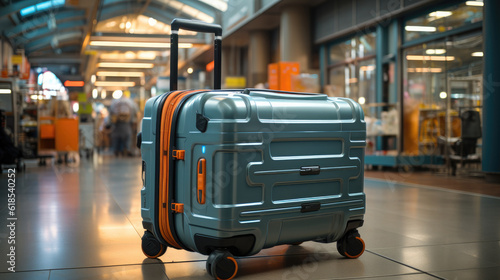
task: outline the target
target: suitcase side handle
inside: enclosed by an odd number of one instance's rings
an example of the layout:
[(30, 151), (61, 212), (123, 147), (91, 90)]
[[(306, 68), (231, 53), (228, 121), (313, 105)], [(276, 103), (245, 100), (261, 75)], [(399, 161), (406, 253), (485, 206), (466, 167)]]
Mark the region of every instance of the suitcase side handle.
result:
[(192, 31), (210, 33), (215, 33), (214, 48), (214, 89), (221, 89), (221, 49), (222, 29), (221, 25), (208, 23), (196, 20), (180, 19), (174, 19), (171, 23), (171, 37), (170, 44), (171, 42), (170, 57), (170, 91), (178, 90), (178, 33), (179, 29), (184, 29)]

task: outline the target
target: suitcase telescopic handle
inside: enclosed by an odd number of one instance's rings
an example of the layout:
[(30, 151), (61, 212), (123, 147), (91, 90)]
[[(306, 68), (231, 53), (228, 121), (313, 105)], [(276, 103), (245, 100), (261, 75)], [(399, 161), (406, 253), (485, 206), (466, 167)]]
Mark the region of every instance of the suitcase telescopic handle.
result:
[(221, 50), (222, 28), (219, 24), (213, 24), (195, 20), (181, 19), (174, 19), (171, 23), (171, 28), (170, 73), (170, 90), (173, 91), (178, 89), (178, 33), (179, 29), (182, 29), (199, 32), (211, 33), (215, 33), (214, 48), (214, 89), (221, 89)]

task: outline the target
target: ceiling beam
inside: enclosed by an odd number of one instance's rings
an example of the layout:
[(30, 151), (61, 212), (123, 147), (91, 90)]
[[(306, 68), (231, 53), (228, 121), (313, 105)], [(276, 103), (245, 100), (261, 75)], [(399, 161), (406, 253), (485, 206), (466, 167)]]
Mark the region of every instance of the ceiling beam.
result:
[[(83, 55), (88, 44), (90, 39), (90, 37), (93, 32), (94, 28), (97, 23), (97, 15), (100, 6), (101, 0), (93, 0), (94, 2), (92, 6), (91, 4), (91, 9), (87, 11), (87, 16), (88, 20), (86, 28), (84, 29), (85, 35), (82, 45), (80, 53)], [(79, 69), (82, 70), (84, 69)]]
[[(12, 27), (13, 28), (6, 27), (4, 33), (5, 37), (11, 38), (19, 35), (25, 32), (29, 32), (30, 31), (47, 25), (47, 21), (49, 20), (49, 15), (45, 15), (38, 17), (36, 17), (19, 25)], [(85, 18), (85, 13), (81, 10), (65, 10), (55, 14), (56, 22), (58, 23), (65, 20), (70, 19), (76, 20), (77, 19)]]
[(34, 5), (40, 2), (39, 0), (26, 0), (18, 2), (17, 2), (2, 8), (0, 11), (0, 18), (10, 15), (10, 14), (18, 12), (24, 8)]
[(81, 62), (81, 58), (79, 54), (51, 54), (53, 55), (34, 56), (30, 56), (29, 60), (31, 64), (39, 64), (43, 65), (52, 64), (78, 64)]
[(54, 37), (57, 41), (61, 43), (68, 40), (73, 40), (77, 37), (80, 41), (81, 39), (83, 34), (84, 33), (80, 30), (77, 31), (69, 32), (61, 34), (58, 34), (59, 32), (52, 34), (54, 36), (48, 36), (31, 42), (25, 45), (25, 47), (26, 51), (30, 53), (36, 51), (36, 50), (44, 47), (50, 45)]
[(23, 43), (29, 42), (37, 39), (41, 37), (55, 34), (60, 33), (65, 30), (69, 30), (76, 29), (80, 28), (86, 24), (86, 20), (76, 20), (68, 22), (61, 23), (56, 25), (56, 29), (52, 30), (46, 27), (39, 28), (22, 36), (18, 36), (17, 40), (15, 40), (17, 46)]

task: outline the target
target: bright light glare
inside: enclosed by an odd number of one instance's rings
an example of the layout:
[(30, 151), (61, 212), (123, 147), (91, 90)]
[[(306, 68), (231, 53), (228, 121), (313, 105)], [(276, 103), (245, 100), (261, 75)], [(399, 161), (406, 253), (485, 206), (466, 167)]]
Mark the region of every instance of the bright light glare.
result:
[(452, 12), (450, 11), (436, 11), (429, 14), (430, 17), (440, 18), (447, 17), (452, 15)]
[(187, 73), (190, 74), (192, 74), (194, 70), (192, 69), (194, 68), (190, 67), (187, 69)]
[(113, 99), (118, 99), (122, 97), (123, 95), (123, 91), (121, 90), (115, 90), (112, 94)]
[(447, 93), (443, 91), (441, 93), (440, 91), (439, 97), (442, 99), (446, 99), (447, 97)]
[(471, 55), (474, 57), (483, 57), (483, 52), (473, 52)]
[(363, 97), (359, 97), (358, 99), (358, 103), (362, 105), (364, 105), (366, 101), (367, 100)]
[(73, 108), (73, 112), (76, 113), (79, 111), (79, 103), (77, 102), (75, 102), (72, 107)]
[(125, 81), (121, 82), (117, 81), (97, 81), (95, 84), (95, 86), (100, 87), (133, 87), (135, 86), (135, 82), (129, 81)]
[(104, 77), (108, 76), (121, 77), (144, 77), (144, 73), (142, 72), (124, 72), (106, 71), (98, 71), (97, 74), (97, 76)]
[(426, 52), (426, 54), (432, 55), (434, 54), (438, 55), (446, 53), (446, 50), (444, 49), (427, 49)]
[(428, 55), (430, 56), (414, 55), (408, 55), (406, 56), (407, 60), (414, 60), (421, 61), (425, 60), (430, 61), (451, 61), (455, 60), (455, 57), (453, 56), (436, 56)]
[(92, 91), (92, 95), (94, 99), (97, 99), (98, 95), (98, 90), (97, 89), (93, 89)]
[(436, 32), (437, 28), (436, 27), (428, 26), (406, 26), (405, 29), (406, 31), (423, 32)]
[[(131, 42), (109, 41), (91, 41), (89, 44), (92, 46), (110, 47), (135, 48), (170, 48), (170, 43), (156, 42)], [(178, 46), (180, 48), (189, 48), (193, 47), (193, 43), (179, 43)]]
[(480, 7), (484, 6), (484, 2), (482, 1), (466, 1), (466, 5), (469, 6), (480, 6)]
[(151, 63), (118, 63), (106, 62), (102, 62), (97, 64), (97, 67), (116, 68), (153, 68), (155, 64)]
[(157, 20), (151, 17), (148, 19), (148, 22), (151, 27), (152, 26), (156, 25), (157, 21)]

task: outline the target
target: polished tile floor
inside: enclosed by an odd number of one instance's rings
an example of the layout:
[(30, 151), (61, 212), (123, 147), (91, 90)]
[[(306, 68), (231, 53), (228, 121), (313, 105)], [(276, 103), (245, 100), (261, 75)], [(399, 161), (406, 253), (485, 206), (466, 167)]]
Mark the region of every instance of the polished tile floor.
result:
[[(16, 230), (15, 273), (8, 272), (9, 237), (7, 201), (7, 175), (2, 173), (0, 185), (0, 225), (0, 279), (211, 279), (205, 271), (205, 255), (170, 249), (160, 260), (146, 260), (139, 245), (142, 232), (139, 191), (141, 187), (139, 158), (96, 157), (90, 161), (83, 160), (78, 167), (51, 165), (45, 167), (29, 166), (26, 173), (16, 173)], [(357, 260), (344, 259), (337, 253), (335, 244), (304, 243), (299, 246), (279, 246), (264, 250), (256, 256), (238, 259), (239, 265), (238, 279), (287, 279), (291, 280), (326, 279), (500, 279), (500, 198), (492, 196), (397, 182), (397, 180), (366, 179), (367, 209), (365, 224), (359, 231), (366, 243), (366, 252)]]

